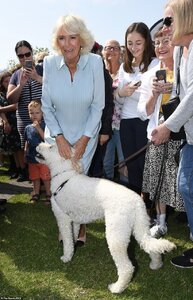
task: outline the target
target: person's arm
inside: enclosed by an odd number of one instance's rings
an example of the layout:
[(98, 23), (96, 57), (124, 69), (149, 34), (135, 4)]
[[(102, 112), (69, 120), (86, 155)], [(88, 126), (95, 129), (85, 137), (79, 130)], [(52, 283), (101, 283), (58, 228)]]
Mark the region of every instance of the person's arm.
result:
[(5, 134), (9, 134), (11, 131), (11, 125), (10, 125), (5, 113), (1, 112), (0, 115), (3, 121), (3, 126)]
[(6, 113), (10, 111), (15, 111), (17, 108), (17, 104), (11, 104), (9, 105), (1, 107), (0, 105), (0, 113)]
[(105, 83), (104, 78), (103, 65), (102, 58), (99, 56), (93, 56), (89, 59), (92, 59), (91, 64), (92, 69), (93, 67), (93, 80), (94, 84), (93, 93), (93, 98), (92, 102), (90, 106), (90, 113), (88, 117), (83, 135), (89, 137), (94, 137), (97, 133), (101, 123), (101, 118), (103, 109), (105, 105)]
[(44, 139), (44, 132), (40, 125), (38, 121), (34, 121), (32, 125), (34, 127), (41, 138), (43, 141)]
[[(50, 88), (50, 77), (52, 66), (52, 64), (56, 62), (52, 60), (51, 62), (50, 57), (45, 57), (44, 62), (44, 71), (43, 78), (42, 95), (41, 99), (42, 103), (42, 109), (44, 117), (45, 122), (49, 129), (51, 137), (56, 137), (59, 135), (57, 134), (62, 134), (62, 130), (60, 127), (55, 114), (55, 110), (54, 106), (52, 102)], [(61, 136), (57, 138), (60, 140), (63, 137)]]
[(102, 121), (101, 128), (99, 133), (100, 135), (101, 143), (103, 143), (109, 139), (109, 137), (112, 133), (112, 120), (114, 104), (113, 101), (113, 96), (112, 79), (108, 71), (104, 68), (105, 87), (105, 106), (103, 110), (101, 121)]
[[(7, 97), (7, 99), (11, 104), (16, 103), (18, 102), (23, 88), (26, 83), (28, 79), (28, 78), (25, 73), (23, 69), (19, 69), (21, 70), (15, 71), (17, 72), (12, 75), (10, 82), (8, 86)], [(18, 80), (17, 81), (17, 76), (19, 76)]]
[[(180, 93), (180, 101), (181, 101), (179, 105), (174, 112), (164, 123), (167, 128), (174, 132), (178, 132), (182, 126), (186, 124), (193, 115), (193, 63), (192, 65), (193, 57), (193, 40), (190, 45), (188, 57), (186, 63), (186, 76), (187, 88), (184, 95), (183, 99)], [(181, 82), (185, 79), (181, 78)], [(183, 73), (184, 72), (181, 72), (181, 77)]]
[(41, 66), (37, 67), (33, 66), (33, 68), (26, 69), (25, 71), (27, 76), (38, 82), (42, 84), (42, 75), (38, 73), (42, 72), (37, 68), (41, 68)]
[(49, 129), (51, 137), (55, 138), (56, 143), (58, 148), (58, 150), (61, 156), (67, 159), (70, 159), (72, 155), (71, 151), (71, 147), (72, 147), (70, 144), (63, 135), (62, 130), (59, 125), (58, 121), (55, 115), (55, 108), (54, 108), (50, 94), (50, 77), (52, 65), (52, 63), (56, 62), (50, 61), (50, 57), (45, 57), (44, 62), (44, 73), (43, 77), (42, 98), (41, 97), (42, 104), (42, 109), (44, 117), (44, 120), (46, 124)]
[(140, 88), (140, 96), (137, 108), (138, 113), (141, 120), (145, 120), (150, 119), (151, 115), (154, 113), (155, 109), (155, 108), (159, 94), (155, 93), (153, 93), (152, 85), (152, 81), (155, 74), (155, 68), (152, 70), (148, 71), (143, 74), (142, 79), (142, 84)]

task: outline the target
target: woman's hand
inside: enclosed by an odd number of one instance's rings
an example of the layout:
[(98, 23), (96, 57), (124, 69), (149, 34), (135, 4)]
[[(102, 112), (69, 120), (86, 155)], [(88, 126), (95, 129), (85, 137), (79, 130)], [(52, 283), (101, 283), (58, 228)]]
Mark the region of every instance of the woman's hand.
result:
[(169, 82), (163, 83), (156, 80), (158, 79), (154, 78), (153, 77), (152, 88), (152, 92), (154, 96), (157, 96), (161, 94), (170, 94), (172, 92), (172, 88), (173, 84)]
[(9, 134), (10, 133), (12, 129), (10, 124), (8, 122), (4, 122), (4, 130), (5, 134)]
[(19, 83), (20, 81), (20, 86), (23, 87), (26, 83), (28, 81), (29, 77), (27, 74), (25, 69), (21, 69), (20, 79)]
[(82, 136), (74, 145), (73, 148), (75, 149), (74, 158), (76, 160), (77, 160), (81, 159), (83, 155), (85, 152), (86, 147), (88, 142), (90, 138), (86, 136)]
[(99, 135), (99, 143), (101, 146), (105, 144), (109, 139), (109, 135), (106, 135), (103, 134)]
[(138, 86), (130, 85), (132, 84), (129, 83), (125, 84), (122, 88), (118, 89), (118, 96), (123, 97), (128, 97), (132, 95), (138, 88)]
[(29, 68), (25, 69), (25, 73), (28, 78), (32, 78), (32, 79), (37, 81), (41, 83), (42, 81), (42, 77), (39, 75), (38, 74), (36, 70), (35, 66), (31, 67), (33, 68)]
[(60, 156), (64, 157), (66, 159), (71, 159), (72, 155), (71, 146), (69, 142), (65, 139), (63, 135), (59, 135), (55, 138), (57, 145)]
[(152, 86), (152, 91), (153, 95), (158, 97), (162, 92), (163, 90), (163, 86), (164, 84), (158, 81), (157, 80), (156, 76), (154, 79), (153, 77)]
[(152, 134), (152, 138), (151, 140), (155, 145), (159, 145), (164, 143), (168, 141), (170, 136), (170, 132), (172, 132), (165, 126), (164, 122), (163, 124), (161, 124), (156, 128), (153, 130), (151, 136)]
[(163, 89), (162, 93), (165, 94), (171, 94), (173, 86), (173, 84), (169, 82), (166, 82), (163, 87)]

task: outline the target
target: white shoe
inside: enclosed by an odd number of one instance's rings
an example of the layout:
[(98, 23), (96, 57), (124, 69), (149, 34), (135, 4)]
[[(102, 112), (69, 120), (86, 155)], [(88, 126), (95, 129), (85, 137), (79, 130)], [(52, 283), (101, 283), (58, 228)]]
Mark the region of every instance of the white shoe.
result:
[(190, 231), (190, 240), (193, 241), (193, 235)]
[(154, 226), (150, 229), (150, 231), (151, 237), (158, 238), (162, 237), (163, 236), (167, 233), (167, 226), (165, 225), (166, 226), (156, 225)]

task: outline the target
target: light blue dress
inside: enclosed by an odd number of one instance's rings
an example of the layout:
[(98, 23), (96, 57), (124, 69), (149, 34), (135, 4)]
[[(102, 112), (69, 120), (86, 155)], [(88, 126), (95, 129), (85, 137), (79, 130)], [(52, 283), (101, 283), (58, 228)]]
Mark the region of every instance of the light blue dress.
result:
[(81, 55), (78, 63), (76, 72), (72, 82), (70, 73), (62, 55), (54, 55), (45, 57), (44, 64), (43, 86), (42, 93), (42, 108), (46, 125), (45, 134), (45, 141), (49, 143), (55, 143), (54, 137), (61, 132), (73, 147), (79, 138), (83, 135), (90, 137), (89, 141), (82, 159), (85, 174), (87, 173), (98, 142), (98, 134), (100, 129), (102, 112), (105, 102), (104, 76), (102, 59), (99, 55), (91, 54)]

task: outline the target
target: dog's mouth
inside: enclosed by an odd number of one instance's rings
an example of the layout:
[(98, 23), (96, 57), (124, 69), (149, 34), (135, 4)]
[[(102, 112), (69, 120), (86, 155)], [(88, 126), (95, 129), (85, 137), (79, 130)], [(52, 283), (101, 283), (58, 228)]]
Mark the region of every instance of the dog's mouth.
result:
[(44, 156), (38, 152), (37, 151), (36, 158), (41, 160), (45, 160)]

